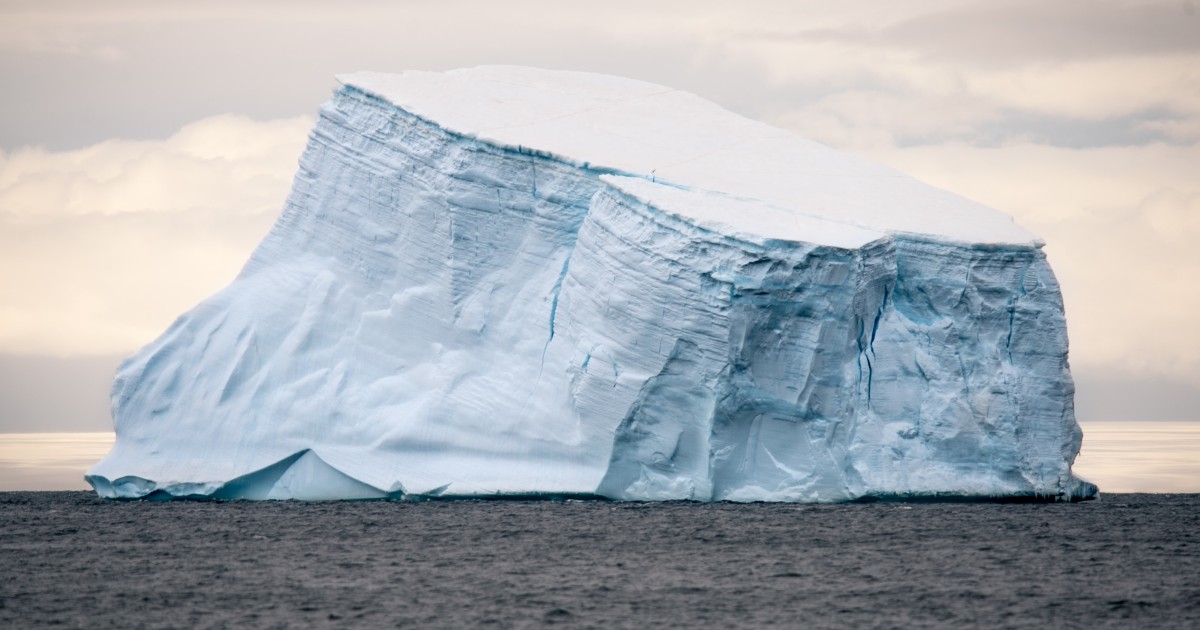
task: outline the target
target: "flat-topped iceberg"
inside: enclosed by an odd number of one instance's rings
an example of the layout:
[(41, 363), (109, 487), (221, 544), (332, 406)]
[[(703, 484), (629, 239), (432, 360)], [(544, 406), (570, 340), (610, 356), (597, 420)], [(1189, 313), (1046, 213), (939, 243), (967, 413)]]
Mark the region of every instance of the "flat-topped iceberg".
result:
[(1074, 418), (1062, 300), (1038, 240), (1001, 213), (773, 127), (737, 116), (689, 93), (617, 77), (510, 67), (484, 67), (442, 73), (352, 74), (322, 109), (282, 216), (232, 284), (178, 319), (166, 333), (122, 364), (112, 391), (117, 444), (86, 476), (101, 496), (324, 499), (507, 495), (590, 496), (637, 500), (840, 501), (871, 497), (974, 497), (1087, 498), (1097, 489), (1070, 473), (1082, 437)]

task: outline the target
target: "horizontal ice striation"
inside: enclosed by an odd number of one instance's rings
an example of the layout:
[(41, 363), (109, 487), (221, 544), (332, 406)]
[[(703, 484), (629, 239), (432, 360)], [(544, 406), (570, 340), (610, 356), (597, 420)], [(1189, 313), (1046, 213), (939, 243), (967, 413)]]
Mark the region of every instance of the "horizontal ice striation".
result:
[(112, 393), (118, 442), (87, 476), (101, 496), (299, 499), (532, 495), (659, 499), (821, 501), (924, 496), (1082, 498), (1097, 492), (1069, 470), (1079, 447), (1061, 297), (1038, 241), (1000, 213), (726, 111), (686, 93), (616, 77), (515, 68), (478, 68), (451, 73), (353, 74), (321, 111), (284, 212), (234, 283), (181, 317), (165, 334), (121, 365)]

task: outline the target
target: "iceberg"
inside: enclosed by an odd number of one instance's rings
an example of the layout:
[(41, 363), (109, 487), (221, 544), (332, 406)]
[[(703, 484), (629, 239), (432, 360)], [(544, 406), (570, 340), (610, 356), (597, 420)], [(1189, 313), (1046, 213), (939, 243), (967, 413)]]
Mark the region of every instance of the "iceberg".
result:
[(533, 496), (657, 500), (817, 502), (932, 497), (1074, 500), (1093, 497), (1098, 489), (1070, 472), (1082, 438), (1075, 416), (1061, 291), (1037, 238), (1003, 214), (896, 172), (730, 112), (687, 92), (613, 76), (515, 67), (481, 67), (444, 72), (360, 73), (338, 76), (341, 86), (322, 108), (281, 216), (232, 284), (180, 317), (163, 335), (121, 364), (112, 389), (116, 445), (86, 476), (100, 496), (112, 498), (325, 499)]

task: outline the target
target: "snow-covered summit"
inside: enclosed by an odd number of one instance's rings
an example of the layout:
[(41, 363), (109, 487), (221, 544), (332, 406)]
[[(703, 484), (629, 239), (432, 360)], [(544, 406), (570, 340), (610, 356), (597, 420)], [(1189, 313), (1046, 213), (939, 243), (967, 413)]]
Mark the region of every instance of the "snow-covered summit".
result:
[(283, 213), (234, 283), (180, 317), (164, 335), (121, 364), (113, 389), (116, 446), (87, 476), (101, 496), (325, 499), (541, 494), (637, 499), (836, 501), (867, 497), (925, 496), (1081, 498), (1097, 490), (1070, 473), (1081, 439), (1074, 415), (1061, 295), (1038, 242), (1002, 214), (780, 130), (739, 117), (692, 95), (636, 81), (598, 75), (502, 67), (435, 73), (351, 74), (322, 110)]
[[(739, 116), (693, 94), (641, 81), (598, 74), (504, 66), (486, 66), (443, 72), (410, 71), (398, 74), (367, 72), (339, 75), (339, 82), (382, 98), (449, 131), (499, 146), (530, 150), (603, 171), (625, 173), (755, 199), (798, 213), (884, 232), (906, 232), (967, 243), (1031, 245), (1040, 241), (1001, 212), (917, 181), (897, 171), (826, 147), (781, 129)], [(807, 239), (820, 243), (822, 231), (812, 230)]]

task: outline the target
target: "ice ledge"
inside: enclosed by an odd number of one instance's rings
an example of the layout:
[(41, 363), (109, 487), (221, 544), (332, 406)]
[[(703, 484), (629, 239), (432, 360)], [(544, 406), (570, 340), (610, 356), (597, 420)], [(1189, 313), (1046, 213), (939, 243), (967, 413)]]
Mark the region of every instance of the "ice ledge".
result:
[(1003, 213), (915, 180), (892, 169), (838, 151), (772, 126), (739, 116), (693, 94), (646, 82), (598, 74), (505, 66), (486, 66), (442, 72), (411, 71), (398, 74), (367, 72), (337, 75), (344, 86), (372, 95), (449, 132), (500, 147), (530, 152), (589, 168), (758, 200), (787, 212), (890, 234), (909, 234), (962, 244), (1039, 246), (1039, 239)]
[[(601, 493), (501, 492), (462, 494), (446, 492), (448, 485), (421, 494), (409, 494), (398, 484), (385, 491), (355, 479), (330, 465), (310, 449), (305, 449), (266, 467), (224, 482), (173, 482), (159, 483), (132, 475), (111, 480), (102, 475), (86, 475), (85, 479), (102, 498), (144, 500), (302, 500), (307, 501), (388, 499), (413, 501), (487, 499), (504, 500), (612, 500)], [(835, 502), (1076, 502), (1097, 499), (1100, 493), (1095, 485), (1077, 477), (1072, 477), (1067, 487), (1057, 494), (1021, 493), (972, 493), (936, 492), (905, 494), (870, 493)], [(726, 501), (738, 503), (782, 500), (765, 491), (758, 493), (751, 492)]]
[(754, 199), (749, 199), (712, 191), (689, 189), (665, 185), (643, 179), (622, 176), (604, 175), (600, 179), (614, 189), (646, 205), (706, 230), (760, 245), (772, 245), (780, 241), (792, 243), (807, 243), (852, 250), (889, 237), (886, 233), (847, 223), (791, 211)]
[[(349, 500), (392, 500), (415, 501), (483, 500), (533, 501), (548, 500), (586, 500), (609, 501), (614, 499), (598, 493), (530, 492), (500, 492), (469, 494), (447, 493), (437, 489), (428, 493), (408, 494), (401, 489), (385, 492), (358, 481), (330, 467), (311, 451), (304, 451), (265, 468), (224, 483), (158, 483), (139, 477), (123, 477), (112, 481), (101, 475), (88, 475), (84, 477), (101, 498), (120, 500), (196, 500), (203, 501), (270, 500), (334, 501)], [(981, 494), (942, 492), (902, 494), (871, 493), (838, 501), (828, 500), (823, 503), (860, 503), (885, 502), (930, 503), (965, 502), (992, 503), (1032, 503), (1079, 502), (1099, 499), (1099, 490), (1094, 484), (1076, 477), (1069, 488), (1056, 494), (1042, 494), (1033, 492)], [(723, 500), (728, 503), (748, 503), (781, 500), (768, 493)], [(620, 499), (633, 502), (660, 502), (654, 499)], [(708, 502), (684, 499), (689, 502)]]

